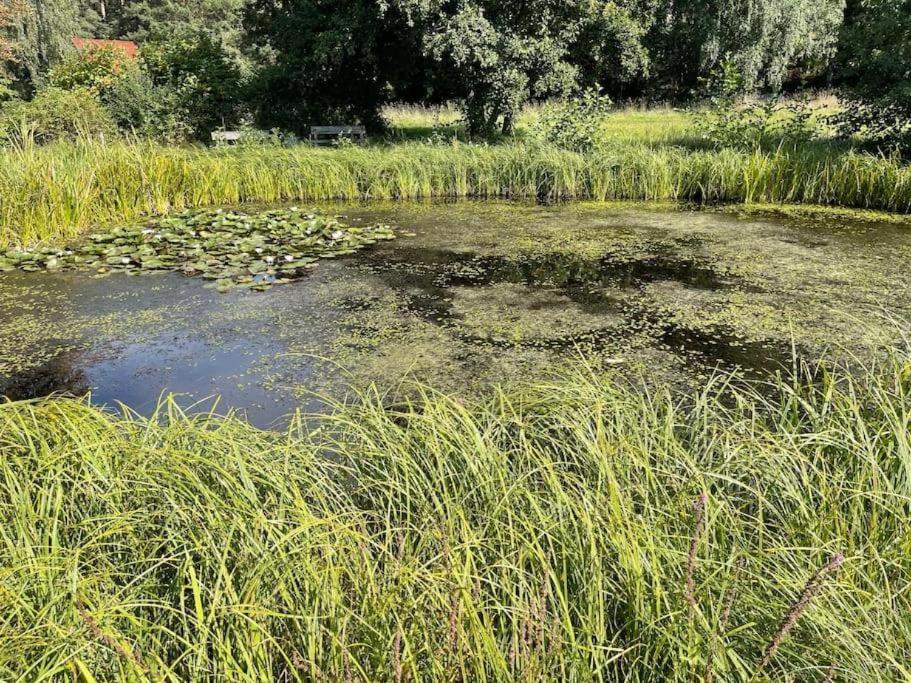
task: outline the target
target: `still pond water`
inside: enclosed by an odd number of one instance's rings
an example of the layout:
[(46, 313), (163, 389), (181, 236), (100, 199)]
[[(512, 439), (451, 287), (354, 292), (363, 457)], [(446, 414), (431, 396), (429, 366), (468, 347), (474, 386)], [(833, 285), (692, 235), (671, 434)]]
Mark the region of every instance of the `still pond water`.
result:
[(799, 359), (854, 354), (862, 360), (903, 339), (911, 320), (911, 227), (830, 219), (783, 219), (724, 213), (586, 204), (547, 207), (499, 202), (451, 204), (316, 207), (357, 220), (388, 222), (399, 228), (399, 238), (342, 259), (321, 262), (305, 280), (263, 292), (237, 290), (219, 294), (204, 281), (175, 274), (97, 277), (70, 273), (0, 273), (0, 394), (17, 400), (59, 392), (91, 394), (94, 402), (150, 412), (164, 393), (178, 393), (182, 404), (208, 410), (219, 395), (218, 412), (239, 409), (258, 427), (280, 426), (294, 409), (319, 410), (324, 397), (343, 398), (347, 391), (374, 385), (391, 396), (407, 393), (412, 378), (467, 397), (492, 384), (547, 376), (583, 357), (595, 369), (676, 384), (695, 383), (717, 369), (735, 369), (748, 379), (764, 379)]

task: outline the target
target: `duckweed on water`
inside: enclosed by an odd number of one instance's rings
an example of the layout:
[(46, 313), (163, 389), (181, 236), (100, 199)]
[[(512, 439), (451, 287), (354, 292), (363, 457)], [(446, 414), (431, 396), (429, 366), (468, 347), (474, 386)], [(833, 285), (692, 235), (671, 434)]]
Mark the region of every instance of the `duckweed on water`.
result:
[(144, 224), (92, 235), (67, 249), (44, 247), (0, 253), (0, 271), (20, 269), (26, 271), (89, 270), (102, 275), (121, 271), (129, 274), (174, 271), (211, 280), (220, 291), (240, 286), (263, 290), (274, 284), (283, 284), (300, 278), (317, 260), (350, 254), (370, 244), (394, 238), (393, 230), (383, 223), (356, 227), (342, 223), (338, 218), (307, 213), (295, 207), (286, 210), (274, 210), (251, 214), (236, 211), (212, 210), (194, 210), (152, 220)]

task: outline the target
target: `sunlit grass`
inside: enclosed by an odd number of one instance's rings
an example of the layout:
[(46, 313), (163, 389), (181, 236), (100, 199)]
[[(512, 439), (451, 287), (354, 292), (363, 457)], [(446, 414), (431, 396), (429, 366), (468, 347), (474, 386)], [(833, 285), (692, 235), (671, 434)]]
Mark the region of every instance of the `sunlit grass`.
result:
[(911, 212), (911, 168), (899, 159), (824, 147), (746, 151), (691, 149), (686, 147), (627, 142), (581, 154), (531, 142), (494, 145), (413, 142), (363, 148), (316, 149), (309, 146), (213, 149), (164, 147), (151, 144), (81, 142), (40, 147), (29, 144), (0, 151), (0, 246), (64, 240), (95, 226), (189, 207), (294, 201), (490, 197), (698, 202), (815, 204), (903, 212)]
[[(668, 106), (650, 107), (630, 107), (621, 108), (608, 114), (600, 130), (606, 140), (612, 141), (656, 143), (673, 143), (684, 139), (692, 127), (693, 119), (689, 113)], [(462, 121), (462, 112), (453, 104), (439, 105), (391, 105), (382, 112), (389, 126), (392, 139), (407, 139), (418, 140), (432, 136), (467, 138)], [(543, 107), (548, 105), (532, 104), (525, 107), (516, 122), (516, 138), (527, 140), (532, 136)]]
[[(236, 419), (188, 418), (168, 403), (151, 420), (106, 414), (80, 401), (55, 399), (0, 407), (0, 679), (110, 681), (482, 681), (703, 681), (710, 661), (715, 681), (823, 680), (831, 668), (839, 681), (908, 680), (911, 636), (911, 371), (903, 359), (859, 379), (819, 373), (812, 387), (788, 380), (763, 393), (726, 387), (723, 377), (694, 395), (680, 397), (614, 384), (585, 374), (495, 394), (475, 405), (427, 391), (410, 406), (389, 412), (375, 395), (284, 434), (259, 432)], [(809, 577), (827, 565), (831, 571), (816, 584)], [(760, 661), (771, 651), (771, 660), (759, 676)]]

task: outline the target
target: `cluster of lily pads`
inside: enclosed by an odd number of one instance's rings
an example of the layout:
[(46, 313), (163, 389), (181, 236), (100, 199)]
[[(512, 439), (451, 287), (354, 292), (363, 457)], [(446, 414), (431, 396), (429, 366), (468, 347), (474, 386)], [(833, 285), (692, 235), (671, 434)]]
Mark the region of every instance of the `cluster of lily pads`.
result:
[(260, 290), (299, 279), (318, 259), (342, 256), (379, 241), (393, 239), (395, 234), (389, 226), (381, 224), (354, 226), (342, 223), (339, 218), (315, 214), (294, 207), (251, 214), (230, 210), (192, 210), (152, 220), (142, 225), (117, 228), (111, 231), (93, 235), (65, 249), (46, 247), (0, 252), (0, 271), (16, 270), (31, 271), (89, 270), (101, 275), (119, 272), (136, 274), (141, 273), (171, 271), (212, 280), (220, 291), (242, 286)]

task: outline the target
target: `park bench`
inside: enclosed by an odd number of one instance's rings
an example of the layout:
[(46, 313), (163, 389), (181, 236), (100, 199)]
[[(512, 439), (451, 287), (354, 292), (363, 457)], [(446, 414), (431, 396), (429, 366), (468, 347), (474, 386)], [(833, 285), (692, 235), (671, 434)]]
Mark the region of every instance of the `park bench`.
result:
[(211, 135), (212, 140), (214, 143), (233, 144), (237, 144), (240, 140), (243, 134), (239, 131), (213, 131)]
[(366, 131), (364, 126), (354, 125), (347, 126), (312, 126), (310, 130), (310, 142), (315, 145), (330, 145), (341, 139), (348, 139), (360, 144), (366, 144)]

